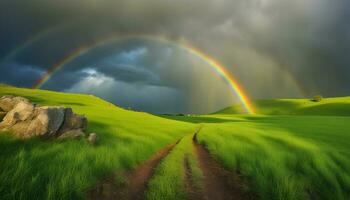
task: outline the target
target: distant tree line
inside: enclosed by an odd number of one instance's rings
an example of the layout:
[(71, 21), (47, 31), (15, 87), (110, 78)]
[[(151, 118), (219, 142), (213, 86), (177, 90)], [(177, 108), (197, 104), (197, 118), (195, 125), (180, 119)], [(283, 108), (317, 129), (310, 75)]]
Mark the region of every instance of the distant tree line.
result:
[(311, 100), (311, 101), (318, 102), (322, 101), (323, 97), (320, 95), (315, 95)]

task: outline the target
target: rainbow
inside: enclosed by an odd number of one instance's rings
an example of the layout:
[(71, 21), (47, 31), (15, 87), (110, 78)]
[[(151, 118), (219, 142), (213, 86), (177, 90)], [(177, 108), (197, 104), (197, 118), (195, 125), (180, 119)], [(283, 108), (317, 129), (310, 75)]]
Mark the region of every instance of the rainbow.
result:
[(41, 78), (37, 80), (33, 86), (34, 89), (38, 89), (42, 87), (50, 78), (53, 75), (64, 66), (78, 57), (82, 56), (97, 47), (109, 44), (113, 42), (130, 40), (131, 39), (141, 39), (145, 40), (156, 41), (172, 45), (185, 50), (189, 53), (199, 58), (205, 62), (208, 63), (217, 74), (224, 79), (229, 86), (231, 91), (238, 97), (246, 113), (254, 114), (254, 107), (250, 100), (231, 73), (219, 62), (215, 59), (189, 44), (184, 42), (176, 42), (163, 37), (157, 37), (145, 35), (139, 35), (117, 36), (113, 36), (104, 38), (94, 41), (87, 45), (78, 48), (70, 52), (61, 60), (52, 66), (43, 74)]

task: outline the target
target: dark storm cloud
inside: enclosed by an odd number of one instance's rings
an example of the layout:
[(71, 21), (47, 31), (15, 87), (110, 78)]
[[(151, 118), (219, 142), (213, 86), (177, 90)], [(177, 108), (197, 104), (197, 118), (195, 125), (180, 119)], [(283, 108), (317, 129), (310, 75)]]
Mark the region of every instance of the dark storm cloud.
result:
[(144, 63), (142, 57), (148, 57), (148, 49), (140, 44), (136, 46), (130, 45), (124, 48), (114, 48), (100, 49), (99, 52), (92, 52), (80, 59), (75, 60), (63, 67), (51, 77), (47, 84), (45, 84), (45, 88), (58, 90), (62, 90), (68, 88), (81, 80), (92, 72), (98, 72), (117, 81), (121, 81), (131, 83), (157, 85), (162, 85), (159, 75), (149, 67), (145, 67), (145, 65), (152, 65), (152, 62)]
[(52, 90), (61, 91), (67, 88), (69, 88), (73, 85), (81, 81), (85, 77), (88, 75), (86, 71), (82, 70), (78, 70), (76, 71), (71, 71), (68, 73), (67, 73), (64, 71), (56, 73), (54, 76), (50, 77), (50, 80), (45, 83), (42, 87), (44, 89), (48, 89)]
[(133, 82), (142, 83), (155, 84), (159, 81), (159, 77), (154, 73), (144, 68), (140, 68), (137, 66), (121, 64), (117, 64), (115, 65), (112, 64), (108, 65), (103, 65), (98, 67), (97, 70), (103, 73), (107, 76), (111, 76), (117, 80), (127, 82)]
[(349, 93), (349, 88), (346, 86), (349, 79), (348, 69), (350, 64), (347, 54), (350, 46), (349, 39), (349, 22), (347, 17), (350, 11), (350, 5), (348, 1), (314, 1), (300, 2), (296, 1), (290, 2), (279, 1), (264, 8), (259, 11), (263, 18), (261, 19), (266, 21), (268, 29), (261, 31), (254, 31), (254, 26), (246, 27), (247, 31), (253, 34), (250, 39), (252, 47), (256, 49), (263, 54), (267, 55), (272, 58), (281, 66), (289, 67), (294, 73), (311, 92), (319, 92), (328, 95), (345, 95)]
[(150, 69), (144, 66), (145, 63), (140, 63), (139, 60), (142, 56), (143, 58), (148, 51), (146, 47), (140, 47), (129, 51), (124, 51), (116, 55), (108, 57), (102, 60), (102, 62), (97, 64), (96, 70), (103, 73), (107, 76), (110, 76), (117, 80), (127, 82), (132, 82), (154, 84), (160, 82), (160, 77)]
[[(181, 0), (177, 1), (159, 0), (146, 1), (140, 0), (65, 0), (57, 1), (35, 0), (2, 0), (0, 4), (0, 58), (5, 56), (14, 49), (35, 36), (40, 35), (37, 40), (4, 63), (0, 64), (1, 81), (23, 86), (28, 86), (44, 70), (66, 57), (70, 52), (79, 47), (93, 42), (95, 38), (102, 38), (112, 33), (125, 34), (134, 33), (166, 36), (175, 40), (185, 39), (225, 64), (249, 93), (255, 98), (292, 97), (299, 95), (297, 90), (305, 90), (308, 96), (318, 93), (325, 95), (348, 95), (350, 91), (350, 55), (350, 2), (346, 0), (293, 0)], [(141, 41), (116, 44), (95, 50), (71, 62), (47, 83), (46, 87), (60, 90), (69, 89), (83, 80), (88, 76), (83, 69), (92, 68), (117, 82), (182, 88), (182, 95), (187, 95), (186, 82), (197, 75), (188, 72), (188, 62), (183, 55), (171, 56), (166, 47), (150, 48), (146, 56), (141, 56), (131, 61), (115, 60), (108, 62), (112, 57), (146, 46)], [(57, 86), (55, 80), (68, 80)], [(31, 67), (19, 67), (10, 63), (22, 63), (21, 65)], [(28, 77), (21, 76), (24, 72), (32, 75)], [(18, 67), (18, 78), (15, 73)], [(298, 84), (302, 88), (296, 89)]]
[(125, 108), (130, 108), (134, 110), (161, 113), (168, 113), (183, 112), (187, 111), (184, 109), (185, 99), (181, 91), (174, 88), (158, 85), (136, 84), (116, 80), (113, 78), (105, 75), (93, 69), (89, 69), (86, 71), (88, 75), (84, 77), (81, 81), (75, 84), (70, 88), (64, 91), (94, 94), (112, 102)]
[(8, 68), (1, 68), (0, 66), (0, 82), (13, 85), (17, 85), (23, 87), (29, 87), (45, 72), (39, 69), (35, 66), (25, 65), (18, 63), (7, 63)]

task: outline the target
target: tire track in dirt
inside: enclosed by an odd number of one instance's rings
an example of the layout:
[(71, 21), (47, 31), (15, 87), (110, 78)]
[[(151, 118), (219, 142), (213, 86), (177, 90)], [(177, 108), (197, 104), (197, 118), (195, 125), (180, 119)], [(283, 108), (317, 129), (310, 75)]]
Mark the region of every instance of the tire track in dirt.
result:
[(125, 174), (126, 180), (124, 184), (120, 185), (116, 185), (114, 179), (111, 177), (106, 178), (93, 189), (88, 192), (88, 199), (93, 200), (110, 200), (114, 199), (121, 200), (140, 200), (144, 198), (144, 193), (147, 187), (147, 183), (154, 174), (156, 168), (163, 158), (165, 158), (170, 152), (180, 141), (179, 139), (175, 144), (171, 144), (167, 146), (153, 155), (150, 159), (146, 161), (135, 169)]
[(251, 195), (247, 194), (244, 190), (244, 186), (241, 181), (239, 181), (238, 175), (231, 172), (222, 168), (210, 154), (202, 145), (198, 143), (197, 139), (197, 135), (200, 130), (199, 130), (194, 134), (193, 141), (194, 149), (198, 159), (200, 169), (201, 169), (204, 176), (204, 190), (202, 195), (202, 199), (209, 200), (239, 200), (256, 199)]
[(202, 200), (204, 199), (202, 193), (199, 188), (196, 187), (193, 181), (191, 170), (189, 162), (189, 159), (187, 155), (186, 155), (184, 159), (185, 178), (185, 184), (186, 190), (188, 197), (189, 200)]

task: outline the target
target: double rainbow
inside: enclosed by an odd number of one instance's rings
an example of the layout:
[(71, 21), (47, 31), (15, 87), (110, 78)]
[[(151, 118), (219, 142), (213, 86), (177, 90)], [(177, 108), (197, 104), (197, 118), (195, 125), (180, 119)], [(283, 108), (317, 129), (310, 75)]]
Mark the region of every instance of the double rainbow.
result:
[(254, 107), (248, 97), (235, 79), (229, 71), (221, 64), (215, 59), (206, 54), (198, 49), (187, 43), (180, 42), (176, 42), (166, 38), (162, 37), (157, 37), (145, 35), (139, 35), (117, 36), (113, 36), (107, 37), (100, 39), (96, 40), (89, 44), (78, 48), (70, 52), (61, 60), (52, 66), (45, 72), (41, 78), (37, 80), (33, 86), (34, 90), (35, 89), (41, 88), (50, 78), (52, 76), (64, 66), (78, 57), (83, 56), (94, 48), (109, 44), (113, 42), (123, 41), (133, 39), (138, 39), (154, 41), (168, 44), (185, 50), (189, 53), (199, 58), (205, 62), (208, 63), (215, 72), (226, 81), (229, 86), (231, 91), (238, 97), (246, 113), (253, 114), (254, 112)]

